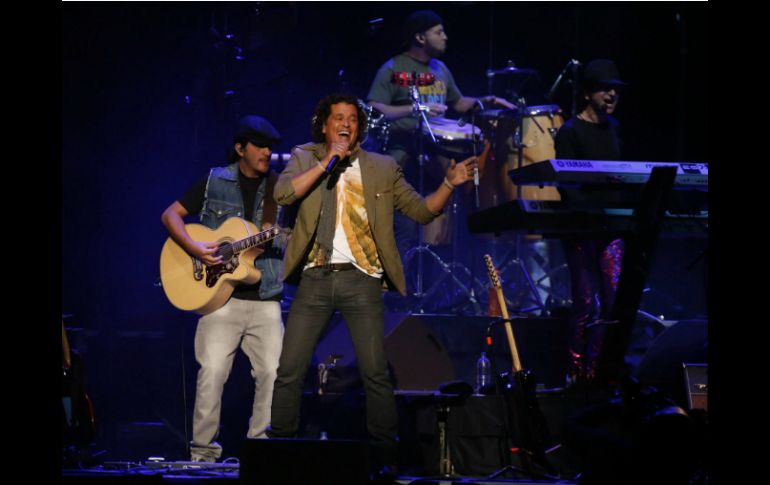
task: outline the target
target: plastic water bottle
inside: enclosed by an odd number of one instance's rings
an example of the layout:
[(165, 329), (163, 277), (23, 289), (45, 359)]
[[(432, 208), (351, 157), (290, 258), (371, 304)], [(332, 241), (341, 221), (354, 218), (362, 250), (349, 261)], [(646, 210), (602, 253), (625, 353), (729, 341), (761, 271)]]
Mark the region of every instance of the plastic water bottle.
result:
[(491, 381), (491, 364), (489, 360), (486, 356), (486, 352), (482, 352), (476, 364), (476, 393), (480, 393), (483, 388), (488, 385)]

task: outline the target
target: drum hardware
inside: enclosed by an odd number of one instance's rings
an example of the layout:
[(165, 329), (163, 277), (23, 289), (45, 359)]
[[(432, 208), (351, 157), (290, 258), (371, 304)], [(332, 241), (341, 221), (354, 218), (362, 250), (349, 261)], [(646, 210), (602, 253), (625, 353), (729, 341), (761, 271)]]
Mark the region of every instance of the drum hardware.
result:
[[(392, 84), (409, 88), (412, 105), (412, 116), (418, 117), (418, 124), (416, 128), (417, 138), (417, 155), (419, 166), (418, 191), (423, 196), (425, 189), (425, 172), (428, 159), (422, 134), (425, 133), (436, 146), (440, 146), (439, 137), (450, 142), (457, 140), (461, 141), (465, 139), (464, 131), (470, 128), (472, 140), (475, 134), (474, 127), (462, 127), (457, 123), (441, 118), (435, 119), (436, 127), (432, 126), (426, 114), (430, 110), (427, 106), (420, 104), (418, 86), (429, 86), (435, 83), (435, 76), (431, 73), (422, 73), (394, 72), (391, 79)], [(430, 296), (438, 291), (439, 286), (447, 276), (451, 276), (451, 281), (456, 284), (472, 303), (476, 312), (481, 312), (481, 308), (476, 299), (472, 283), (467, 288), (452, 271), (459, 267), (469, 272), (467, 268), (457, 262), (454, 253), (456, 243), (453, 247), (453, 262), (447, 263), (425, 243), (424, 228), (420, 226), (417, 246), (409, 249), (404, 257), (405, 266), (417, 255), (416, 287), (413, 296), (418, 299), (417, 305), (419, 312), (424, 313), (426, 304), (430, 302)], [(443, 276), (436, 281), (431, 288), (424, 288), (424, 254), (433, 259), (443, 271)], [(457, 205), (455, 199), (457, 193), (453, 193), (451, 197), (454, 219), (453, 223), (457, 224)], [(457, 234), (453, 226), (453, 237)], [(454, 126), (466, 129), (461, 131)]]
[[(486, 73), (488, 84), (488, 92), (493, 93), (494, 78), (498, 76), (503, 76), (507, 81), (506, 98), (511, 99), (518, 99), (525, 85), (529, 82), (531, 78), (540, 78), (537, 70), (529, 68), (517, 68), (512, 60), (508, 60), (506, 67), (498, 69), (487, 69)], [(515, 90), (513, 85), (514, 79), (517, 83)]]
[[(538, 74), (536, 70), (516, 67), (512, 61), (508, 61), (507, 66), (500, 69), (487, 69), (488, 91), (492, 93), (494, 80), (501, 77), (507, 81), (508, 87), (506, 98), (516, 106), (512, 109), (482, 110), (480, 114), (487, 138), (493, 145), (495, 164), (501, 169), (507, 167), (498, 182), (489, 173), (482, 182), (487, 189), (495, 187), (491, 193), (493, 200), (489, 202), (490, 193), (480, 190), (485, 205), (491, 203), (493, 207), (507, 200), (497, 200), (498, 188), (502, 197), (517, 198), (522, 204), (524, 197), (547, 200), (557, 196), (552, 188), (540, 189), (511, 184), (507, 178), (507, 170), (540, 160), (543, 151), (551, 150), (559, 125), (557, 118), (560, 110), (555, 105), (528, 106), (524, 97), (519, 95), (526, 83)], [(529, 257), (524, 257), (522, 250), (533, 242), (518, 234), (512, 234), (513, 240), (506, 244), (507, 254), (502, 259), (501, 272), (516, 271), (521, 275), (519, 297), (524, 294), (531, 295), (532, 305), (528, 300), (521, 312), (545, 311), (545, 296), (554, 297), (549, 286), (551, 274), (560, 271), (561, 267), (550, 270), (544, 268), (543, 276), (534, 277), (539, 268), (531, 266)], [(529, 127), (530, 120), (534, 127)]]
[[(412, 116), (418, 117), (417, 133), (422, 133), (424, 127), (435, 144), (436, 139), (425, 114), (427, 107), (421, 104), (419, 98), (418, 85), (431, 85), (435, 80), (432, 73), (423, 73), (423, 77), (419, 77), (418, 73), (400, 72), (393, 72), (391, 82), (400, 87), (408, 87), (412, 103)], [(425, 294), (423, 290), (423, 252), (427, 253), (441, 264), (446, 265), (439, 256), (424, 244), (422, 227), (420, 226), (418, 236), (418, 245), (408, 250), (405, 256), (405, 264), (416, 253), (418, 258), (417, 281), (417, 287), (414, 295), (418, 298), (422, 298)], [(418, 190), (421, 196), (424, 192), (424, 168), (427, 155), (424, 154), (422, 137), (418, 135), (417, 152), (419, 167), (419, 175)]]
[[(555, 115), (553, 111), (548, 111), (546, 115), (550, 119), (552, 123), (552, 127), (544, 129), (537, 120), (537, 116), (541, 113), (537, 110), (531, 110), (530, 108), (528, 115), (531, 116), (532, 123), (538, 128), (541, 133), (545, 133), (548, 132), (551, 137), (555, 139), (556, 134), (559, 130), (553, 126), (553, 122)], [(524, 148), (530, 147), (524, 141)]]
[[(473, 156), (477, 161), (473, 176), (474, 190), (474, 206), (476, 210), (480, 210), (480, 198), (479, 191), (480, 179), (476, 138), (472, 130), (477, 127), (476, 120), (477, 107), (484, 112), (484, 104), (477, 98), (472, 108), (471, 106), (471, 117), (472, 137), (471, 141)], [(472, 271), (463, 266), (463, 268), (468, 273), (469, 289), (464, 290), (468, 297), (470, 302), (473, 306), (476, 315), (481, 313), (481, 308), (474, 292), (473, 285), (475, 277)], [(453, 193), (453, 213), (455, 224), (459, 222), (457, 219), (456, 199)], [(456, 264), (456, 249), (458, 245), (456, 240), (453, 240), (453, 247), (452, 251), (453, 259), (453, 264)], [(456, 239), (457, 230), (456, 225), (453, 229), (453, 239)], [(462, 288), (464, 288), (458, 280), (458, 285)], [(456, 280), (456, 275), (452, 277)]]
[[(569, 289), (555, 284), (556, 280), (562, 282), (568, 276), (568, 266), (564, 263), (552, 265), (538, 254), (535, 245), (546, 241), (534, 242), (530, 241), (528, 247), (533, 253), (521, 256), (521, 244), (528, 241), (524, 237), (517, 235), (509, 250), (500, 260), (505, 262), (498, 269), (500, 275), (509, 275), (505, 279), (511, 283), (510, 301), (506, 295), (506, 304), (520, 313), (525, 314), (537, 312), (542, 316), (546, 316), (550, 314), (551, 305), (560, 306), (572, 304), (568, 293)], [(487, 293), (491, 287), (488, 282), (484, 289)], [(498, 252), (496, 247), (492, 252)]]
[(499, 75), (536, 75), (537, 73), (534, 69), (526, 68), (518, 68), (513, 65), (512, 61), (508, 61), (510, 65), (504, 68), (499, 69), (495, 70), (489, 69), (486, 71), (486, 75), (489, 79)]
[[(472, 306), (474, 314), (478, 315), (482, 314), (482, 308), (479, 303), (474, 288), (474, 283), (481, 289), (485, 285), (475, 277), (472, 270), (457, 262), (457, 249), (459, 246), (457, 239), (459, 221), (458, 216), (458, 208), (456, 190), (451, 197), (453, 221), (452, 232), (452, 262), (445, 268), (445, 272), (434, 284), (433, 288), (439, 288), (443, 278), (450, 276), (455, 284), (461, 289), (461, 294), (465, 295), (468, 303)], [(477, 105), (480, 110), (484, 111), (484, 105), (478, 98), (470, 111), (471, 119), (471, 137), (472, 155), (478, 161), (477, 145), (476, 140), (481, 137), (480, 132), (478, 137), (474, 134), (477, 127), (476, 118)], [(479, 196), (479, 170), (478, 163), (474, 170), (474, 193), (475, 209), (478, 210), (480, 205)], [(457, 269), (465, 273), (468, 283), (466, 287), (452, 269)], [(462, 127), (466, 124), (458, 122), (458, 125)], [(486, 150), (483, 156), (488, 156), (488, 150)], [(479, 292), (483, 295), (483, 290)], [(456, 309), (453, 313), (457, 313)]]
[[(536, 283), (520, 253), (521, 246), (524, 241), (524, 236), (517, 233), (514, 238), (512, 248), (501, 261), (505, 261), (500, 268), (501, 274), (514, 267), (518, 268), (525, 281), (528, 291), (535, 303), (534, 307), (521, 308), (517, 311), (526, 313), (539, 310), (546, 313), (545, 304), (538, 288), (541, 284), (541, 279)], [(512, 138), (512, 147), (516, 152), (516, 168), (523, 167), (524, 150), (527, 146), (524, 139), (524, 116), (532, 116), (532, 119), (541, 132), (546, 132), (537, 122), (534, 115), (540, 114), (539, 108), (529, 109), (526, 104), (526, 99), (518, 96), (515, 100), (515, 128)], [(523, 185), (516, 185), (516, 192), (519, 203), (523, 203)], [(489, 282), (486, 287), (492, 288)]]
[(388, 145), (390, 132), (390, 124), (385, 115), (374, 107), (365, 103), (362, 99), (358, 99), (358, 105), (363, 110), (366, 115), (367, 120), (365, 132), (363, 133), (361, 145), (370, 151), (384, 153)]

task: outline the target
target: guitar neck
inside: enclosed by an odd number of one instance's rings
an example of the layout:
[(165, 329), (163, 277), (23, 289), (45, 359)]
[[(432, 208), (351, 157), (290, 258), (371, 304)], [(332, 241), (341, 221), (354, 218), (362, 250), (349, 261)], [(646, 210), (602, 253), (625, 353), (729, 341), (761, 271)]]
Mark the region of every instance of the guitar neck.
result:
[(71, 366), (71, 351), (66, 331), (62, 318), (62, 335), (63, 365), (65, 369), (69, 369)]
[(510, 320), (505, 300), (503, 293), (499, 275), (494, 265), (491, 255), (485, 254), (484, 259), (492, 285), (495, 289), (499, 305), (504, 321), (505, 329), (512, 358), (513, 372), (520, 372), (522, 369), (521, 363)]
[(510, 320), (502, 289), (502, 287), (495, 287), (502, 315), (503, 316), (506, 334), (512, 358), (513, 371), (518, 372), (522, 370), (522, 367)]
[(274, 226), (264, 231), (232, 243), (232, 251), (236, 254), (262, 244), (276, 237), (279, 231), (279, 228)]

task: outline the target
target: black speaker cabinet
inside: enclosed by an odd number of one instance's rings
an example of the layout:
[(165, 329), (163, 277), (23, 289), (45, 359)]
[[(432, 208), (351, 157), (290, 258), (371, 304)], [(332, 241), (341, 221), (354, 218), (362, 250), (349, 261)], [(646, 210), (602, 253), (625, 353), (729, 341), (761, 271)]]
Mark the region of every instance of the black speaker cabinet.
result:
[(409, 316), (397, 325), (390, 334), (386, 336), (384, 344), (386, 355), (394, 375), (394, 387), (403, 390), (437, 390), (441, 383), (455, 379), (455, 370), (449, 354), (440, 340), (430, 328), (424, 324), (419, 317)]
[(688, 401), (682, 369), (682, 362), (706, 362), (708, 355), (708, 320), (683, 320), (671, 326), (658, 335), (642, 358), (638, 367), (637, 376), (640, 382), (645, 385), (651, 385), (665, 392), (674, 399), (677, 404), (683, 408), (688, 405)]
[[(485, 345), (486, 328), (497, 318), (485, 317), (391, 313), (385, 313), (385, 351), (394, 379), (395, 389), (407, 391), (437, 391), (442, 383), (453, 380), (462, 380), (474, 386), (477, 360), (481, 351), (488, 351)], [(559, 387), (563, 385), (567, 361), (565, 320), (558, 318), (524, 318), (515, 320), (512, 325), (523, 365), (533, 371), (538, 383), (542, 383), (547, 387)], [(344, 392), (361, 387), (354, 350), (347, 328), (339, 315), (335, 314), (316, 349), (311, 373), (316, 373), (316, 366), (333, 355), (338, 356), (336, 369), (329, 373), (328, 392)], [(496, 343), (494, 352), (500, 372), (511, 367), (510, 353), (504, 334), (503, 327), (498, 325), (493, 332)]]
[(368, 484), (369, 462), (368, 446), (365, 442), (349, 440), (268, 439), (246, 439), (242, 446), (240, 460), (240, 485), (258, 485), (262, 484), (281, 485), (310, 484), (328, 485), (347, 484)]

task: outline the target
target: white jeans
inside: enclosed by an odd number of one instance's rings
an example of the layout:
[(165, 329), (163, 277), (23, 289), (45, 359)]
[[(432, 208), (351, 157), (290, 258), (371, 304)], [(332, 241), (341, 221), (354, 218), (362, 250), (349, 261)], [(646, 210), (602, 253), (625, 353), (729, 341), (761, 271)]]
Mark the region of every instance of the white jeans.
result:
[(280, 303), (275, 301), (253, 301), (231, 298), (223, 307), (199, 319), (195, 339), (195, 356), (199, 365), (193, 422), (193, 440), (191, 444), (191, 460), (216, 461), (222, 454), (221, 446), (215, 442), (219, 429), (223, 387), (229, 376), (236, 351), (240, 347), (250, 360), (252, 376), (255, 380), (255, 395), (247, 438), (266, 438), (265, 430), (269, 424), (273, 389), (281, 350), (284, 327), (281, 317)]

